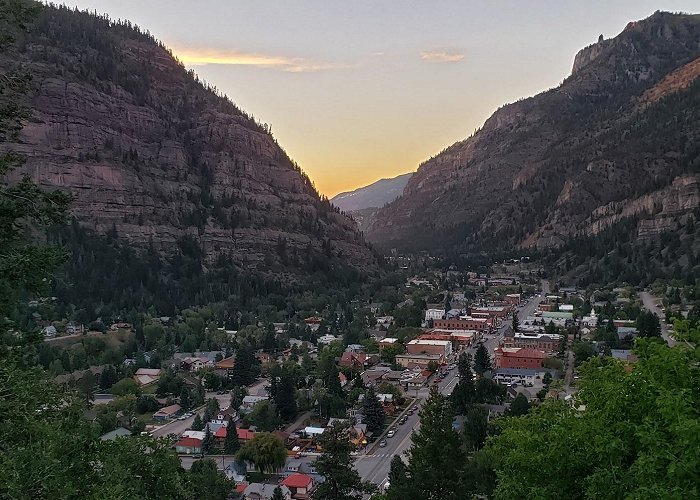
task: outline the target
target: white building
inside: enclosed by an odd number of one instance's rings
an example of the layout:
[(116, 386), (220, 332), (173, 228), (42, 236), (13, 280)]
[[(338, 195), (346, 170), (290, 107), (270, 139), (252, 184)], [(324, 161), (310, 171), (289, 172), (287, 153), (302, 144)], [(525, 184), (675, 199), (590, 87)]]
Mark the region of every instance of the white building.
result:
[(443, 309), (427, 309), (425, 312), (425, 321), (426, 323), (433, 320), (440, 319), (444, 319), (445, 314), (445, 310)]

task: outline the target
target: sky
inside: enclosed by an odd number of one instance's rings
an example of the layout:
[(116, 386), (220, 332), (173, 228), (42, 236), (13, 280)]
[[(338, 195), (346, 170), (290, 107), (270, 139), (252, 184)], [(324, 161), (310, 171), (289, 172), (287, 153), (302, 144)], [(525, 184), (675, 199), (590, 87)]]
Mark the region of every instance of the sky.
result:
[(71, 0), (64, 4), (109, 15), (112, 19), (129, 19), (163, 41), (185, 64), (259, 121), (270, 124), (274, 137), (311, 178), (319, 192), (329, 196), (416, 169), (420, 163), (476, 130), (498, 107), (558, 85), (570, 72), (576, 51), (596, 41), (601, 33), (607, 38), (617, 35), (629, 21), (645, 18), (657, 10), (700, 12), (698, 0), (590, 0), (582, 1), (526, 0), (405, 0), (290, 0), (278, 1), (246, 0)]

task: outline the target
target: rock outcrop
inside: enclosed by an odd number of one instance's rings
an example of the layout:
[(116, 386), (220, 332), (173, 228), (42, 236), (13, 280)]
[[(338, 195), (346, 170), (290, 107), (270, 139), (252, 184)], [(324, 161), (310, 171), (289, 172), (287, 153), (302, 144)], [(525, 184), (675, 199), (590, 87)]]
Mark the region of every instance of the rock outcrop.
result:
[(266, 126), (257, 123), (214, 89), (202, 84), (193, 72), (188, 72), (161, 44), (127, 24), (115, 24), (92, 15), (61, 8), (46, 7), (17, 52), (0, 61), (0, 68), (20, 61), (33, 75), (33, 89), (27, 102), (32, 112), (18, 143), (1, 145), (26, 155), (27, 163), (14, 176), (29, 174), (39, 185), (66, 190), (73, 194), (72, 214), (80, 223), (102, 234), (112, 231), (133, 246), (168, 253), (184, 235), (195, 239), (209, 263), (224, 254), (241, 268), (265, 271), (281, 260), (279, 247), (283, 246), (287, 263), (281, 273), (296, 274), (293, 263), (313, 252), (324, 254), (336, 265), (348, 265), (360, 271), (373, 270), (377, 263), (352, 220), (339, 212), (316, 192), (310, 180), (276, 143)]

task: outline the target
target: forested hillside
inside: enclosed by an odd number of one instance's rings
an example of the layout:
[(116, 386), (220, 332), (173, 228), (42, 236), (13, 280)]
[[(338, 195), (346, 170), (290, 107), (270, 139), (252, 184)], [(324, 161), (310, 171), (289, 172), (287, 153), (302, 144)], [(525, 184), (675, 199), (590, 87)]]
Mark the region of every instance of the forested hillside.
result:
[[(629, 24), (616, 38), (601, 41), (583, 50), (571, 75), (560, 86), (498, 109), (472, 137), (453, 145), (421, 165), (408, 184), (402, 197), (377, 213), (368, 233), (369, 239), (387, 247), (452, 254), (503, 251), (514, 253), (560, 251), (586, 241), (589, 249), (607, 240), (604, 233), (619, 230), (634, 248), (622, 255), (623, 262), (644, 246), (659, 249), (663, 234), (692, 226), (700, 203), (700, 135), (700, 62), (700, 16), (658, 12), (646, 19)], [(682, 246), (699, 251), (692, 231)], [(679, 260), (681, 268), (688, 270), (694, 257)], [(673, 271), (672, 266), (664, 264), (659, 272)], [(668, 251), (663, 249), (660, 260), (663, 264)], [(608, 245), (605, 254), (615, 249)], [(602, 271), (591, 268), (592, 275)]]
[(165, 313), (180, 307), (233, 297), (233, 304), (246, 304), (250, 298), (301, 285), (323, 287), (332, 282), (340, 287), (361, 281), (377, 270), (377, 261), (353, 222), (317, 193), (310, 180), (276, 143), (267, 127), (240, 110), (229, 99), (185, 69), (165, 47), (146, 32), (127, 22), (113, 22), (106, 18), (62, 7), (44, 6), (9, 51), (0, 55), (0, 70), (21, 66), (32, 77), (23, 102), (27, 107), (27, 118), (16, 139), (3, 141), (0, 148), (23, 155), (27, 162), (6, 177), (12, 183), (25, 174), (40, 186), (60, 189), (72, 195), (70, 215), (73, 225), (53, 230), (50, 240), (68, 246), (72, 256), (56, 293), (77, 306), (122, 310), (154, 304)]

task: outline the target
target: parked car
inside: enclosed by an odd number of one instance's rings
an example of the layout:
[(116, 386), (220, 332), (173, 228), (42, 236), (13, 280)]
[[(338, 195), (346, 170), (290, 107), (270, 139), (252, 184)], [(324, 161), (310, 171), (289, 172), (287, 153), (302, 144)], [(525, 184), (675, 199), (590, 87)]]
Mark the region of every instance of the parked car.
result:
[(390, 438), (394, 436), (395, 435), (395, 431), (394, 430), (390, 430), (387, 434), (387, 438)]
[(387, 443), (388, 442), (384, 439), (385, 440), (380, 441), (379, 446), (382, 447), (386, 447)]

